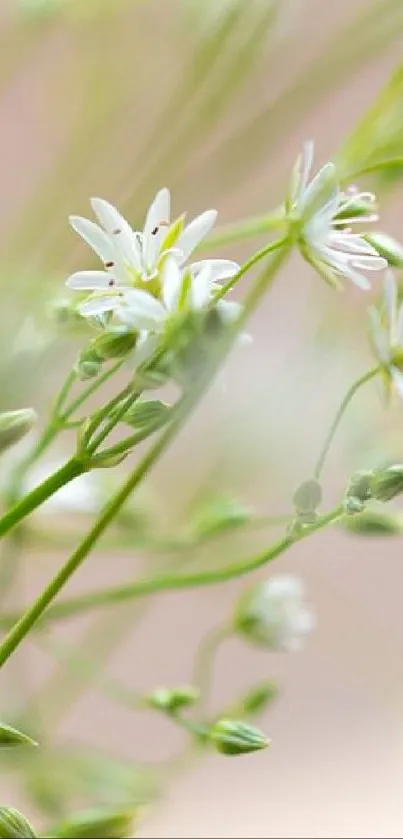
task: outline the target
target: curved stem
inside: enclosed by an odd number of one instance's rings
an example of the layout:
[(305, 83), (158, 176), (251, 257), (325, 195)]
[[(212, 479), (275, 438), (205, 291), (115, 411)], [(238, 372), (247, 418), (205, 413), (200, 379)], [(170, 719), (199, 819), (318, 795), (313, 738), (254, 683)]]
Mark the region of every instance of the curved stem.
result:
[(282, 237), (270, 243), (259, 250), (248, 260), (243, 264), (236, 274), (230, 277), (228, 281), (222, 286), (219, 289), (212, 300), (212, 305), (225, 296), (252, 267), (267, 256), (280, 249), (285, 249), (288, 241), (288, 237)]
[(375, 163), (369, 164), (346, 175), (342, 179), (343, 182), (351, 181), (367, 175), (374, 174), (379, 171), (395, 167), (399, 167), (403, 168), (403, 156), (381, 160)]
[[(258, 555), (238, 562), (223, 568), (185, 575), (169, 574), (158, 577), (148, 578), (135, 582), (105, 589), (98, 592), (81, 595), (67, 600), (59, 604), (55, 604), (47, 613), (46, 619), (50, 621), (63, 619), (107, 605), (113, 605), (144, 596), (166, 591), (208, 586), (226, 582), (246, 575), (269, 563), (284, 553), (292, 545), (342, 518), (345, 510), (340, 506), (328, 514), (319, 518), (314, 524), (289, 533)], [(7, 626), (19, 618), (15, 615), (7, 615), (1, 619), (0, 624)], [(0, 666), (3, 662), (3, 645), (0, 645)]]
[(336, 432), (341, 421), (348, 406), (355, 395), (360, 388), (378, 375), (380, 368), (378, 366), (369, 371), (360, 378), (350, 387), (340, 405), (326, 438), (318, 458), (314, 471), (314, 478), (319, 479), (323, 469), (327, 455)]

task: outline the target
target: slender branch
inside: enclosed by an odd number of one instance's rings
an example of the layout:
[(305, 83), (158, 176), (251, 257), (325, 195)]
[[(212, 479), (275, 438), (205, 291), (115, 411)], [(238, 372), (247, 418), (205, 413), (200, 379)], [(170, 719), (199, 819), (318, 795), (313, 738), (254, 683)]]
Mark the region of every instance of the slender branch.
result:
[(272, 212), (256, 216), (219, 227), (198, 246), (198, 250), (206, 250), (214, 246), (221, 246), (257, 236), (268, 232), (273, 229), (279, 228), (284, 225), (284, 208), (282, 205)]
[(226, 625), (221, 625), (208, 632), (206, 636), (202, 639), (196, 653), (192, 682), (196, 687), (200, 689), (199, 711), (204, 711), (208, 702), (213, 674), (213, 663), (218, 650), (222, 643), (231, 636), (231, 629)]
[(378, 366), (369, 371), (360, 378), (350, 387), (340, 405), (326, 438), (318, 458), (314, 471), (314, 478), (319, 479), (323, 469), (327, 455), (336, 432), (347, 408), (355, 395), (360, 388), (379, 374), (380, 368)]
[[(226, 582), (246, 575), (269, 563), (287, 551), (292, 545), (342, 518), (345, 510), (340, 506), (328, 514), (321, 517), (312, 525), (307, 525), (295, 531), (289, 531), (284, 537), (273, 544), (265, 551), (257, 555), (222, 568), (185, 575), (169, 574), (137, 581), (132, 584), (128, 583), (68, 599), (59, 604), (55, 605), (47, 611), (46, 620), (51, 621), (63, 619), (107, 605), (115, 605), (136, 598), (168, 591), (207, 586)], [(15, 614), (2, 617), (0, 624), (7, 626), (18, 618)], [(3, 660), (2, 644), (0, 648), (0, 665)]]
[(62, 487), (77, 477), (85, 471), (85, 463), (74, 457), (69, 460), (59, 469), (37, 487), (15, 504), (0, 520), (0, 538), (2, 537), (14, 527), (23, 519), (31, 513)]

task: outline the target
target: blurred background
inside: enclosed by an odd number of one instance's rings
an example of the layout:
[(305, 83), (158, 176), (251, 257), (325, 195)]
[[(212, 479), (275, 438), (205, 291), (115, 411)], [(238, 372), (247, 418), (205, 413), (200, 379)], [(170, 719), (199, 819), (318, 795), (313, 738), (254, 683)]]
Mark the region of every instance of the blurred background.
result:
[[(88, 197), (97, 194), (113, 202), (137, 225), (158, 187), (171, 187), (176, 215), (186, 208), (190, 217), (210, 206), (218, 208), (220, 225), (272, 210), (283, 196), (291, 168), (305, 138), (315, 139), (317, 164), (336, 158), (345, 174), (374, 160), (403, 154), (402, 0), (226, 0), (0, 0), (0, 106), (2, 177), (0, 244), (0, 409), (34, 405), (44, 423), (50, 402), (78, 351), (81, 336), (57, 315), (67, 295), (63, 280), (73, 269), (94, 267), (92, 256), (67, 225), (68, 214), (88, 215)], [(36, 732), (42, 746), (33, 758), (0, 760), (1, 802), (20, 807), (41, 826), (80, 807), (155, 799), (140, 824), (140, 837), (402, 836), (403, 722), (402, 537), (367, 538), (332, 529), (297, 546), (274, 566), (254, 576), (293, 571), (303, 579), (319, 624), (300, 655), (269, 654), (229, 639), (215, 662), (212, 707), (223, 707), (264, 677), (278, 682), (281, 694), (260, 722), (274, 743), (267, 752), (231, 760), (204, 754), (179, 771), (162, 772), (163, 764), (184, 747), (187, 738), (154, 712), (138, 714), (113, 693), (117, 683), (138, 693), (191, 681), (194, 653), (207, 631), (226, 620), (246, 582), (161, 596), (58, 625), (23, 646), (1, 674), (1, 717)], [(366, 310), (371, 296), (349, 287), (337, 296), (295, 255), (252, 324), (253, 344), (234, 350), (225, 373), (131, 505), (117, 538), (107, 537), (69, 586), (69, 594), (128, 579), (178, 558), (145, 551), (131, 540), (131, 527), (171, 534), (213, 499), (230, 499), (261, 514), (288, 512), (295, 486), (309, 475), (328, 426), (348, 385), (372, 364), (366, 333)], [(36, 515), (16, 559), (8, 545), (1, 585), (2, 605), (29, 603), (86, 529), (97, 506), (120, 478), (108, 470)], [(352, 406), (333, 446), (324, 477), (324, 509), (338, 500), (353, 470), (403, 458), (401, 406), (385, 409), (381, 389), (371, 383)], [(273, 531), (235, 532), (184, 558), (196, 568), (251, 554), (273, 538)], [(362, 182), (380, 194), (382, 228), (402, 240), (400, 170)], [(210, 252), (242, 261), (265, 242), (260, 237)], [(66, 434), (43, 465), (45, 471), (71, 451), (75, 439)]]

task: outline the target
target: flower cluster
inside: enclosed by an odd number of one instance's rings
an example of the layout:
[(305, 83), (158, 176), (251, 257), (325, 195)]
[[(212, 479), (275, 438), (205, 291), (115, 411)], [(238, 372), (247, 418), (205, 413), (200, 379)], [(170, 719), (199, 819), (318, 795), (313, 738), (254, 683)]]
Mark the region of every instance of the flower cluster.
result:
[[(71, 216), (70, 221), (73, 228), (103, 261), (103, 271), (79, 271), (68, 277), (67, 284), (71, 289), (91, 293), (77, 306), (81, 315), (90, 318), (108, 317), (140, 333), (142, 342), (164, 332), (167, 322), (177, 315), (186, 311), (199, 311), (211, 304), (218, 281), (234, 276), (240, 267), (235, 261), (224, 259), (207, 259), (188, 263), (191, 255), (216, 222), (216, 210), (207, 210), (185, 226), (184, 215), (171, 222), (170, 215), (170, 192), (165, 188), (159, 191), (149, 208), (142, 231), (134, 231), (114, 206), (101, 198), (92, 198), (91, 204), (99, 224), (78, 216)], [(224, 320), (236, 316), (238, 309), (237, 303), (221, 300), (217, 304), (217, 309)]]

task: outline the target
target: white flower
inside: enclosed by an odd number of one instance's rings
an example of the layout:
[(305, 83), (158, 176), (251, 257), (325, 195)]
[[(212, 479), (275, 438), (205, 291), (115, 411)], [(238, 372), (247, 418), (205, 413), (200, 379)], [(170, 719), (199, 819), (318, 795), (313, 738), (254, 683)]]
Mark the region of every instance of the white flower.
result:
[[(119, 306), (115, 311), (122, 322), (131, 327), (156, 334), (164, 332), (167, 320), (179, 313), (187, 311), (200, 311), (208, 306), (212, 299), (217, 286), (215, 281), (218, 274), (221, 278), (228, 268), (225, 260), (208, 260), (194, 264), (188, 269), (182, 269), (177, 263), (173, 255), (167, 255), (161, 273), (161, 299), (156, 298), (144, 291), (136, 289), (124, 289)], [(239, 303), (221, 300), (217, 304), (217, 309), (225, 322), (237, 316), (240, 308)], [(231, 263), (231, 274), (235, 271)]]
[[(94, 292), (78, 307), (82, 316), (93, 317), (112, 311), (120, 320), (124, 320), (128, 308), (136, 315), (132, 323), (139, 329), (159, 331), (167, 309), (173, 311), (162, 293), (161, 274), (168, 256), (178, 269), (184, 266), (193, 251), (210, 230), (216, 219), (216, 210), (207, 210), (184, 227), (182, 217), (172, 224), (170, 220), (170, 192), (165, 188), (158, 192), (147, 213), (143, 232), (134, 231), (114, 206), (99, 198), (92, 198), (91, 205), (100, 224), (75, 216), (70, 217), (71, 226), (92, 248), (104, 263), (104, 271), (79, 271), (68, 277), (67, 285), (74, 290)], [(213, 279), (231, 277), (238, 269), (238, 264), (229, 260), (207, 260), (190, 265), (190, 269), (196, 283), (199, 274), (208, 263)]]
[(339, 279), (343, 277), (349, 279), (362, 289), (370, 288), (370, 282), (363, 272), (381, 270), (387, 267), (387, 262), (367, 240), (364, 234), (353, 232), (351, 225), (373, 222), (379, 220), (375, 210), (375, 196), (368, 192), (360, 192), (354, 187), (350, 187), (346, 192), (342, 191), (338, 182), (336, 166), (332, 163), (325, 164), (310, 182), (313, 160), (313, 143), (306, 143), (294, 170), (291, 192), (288, 202), (289, 217), (298, 232), (298, 239), (303, 256), (332, 284), (339, 285)]
[(369, 310), (370, 328), (373, 347), (386, 375), (388, 384), (392, 382), (400, 397), (403, 398), (403, 304), (398, 305), (398, 287), (392, 271), (388, 271), (385, 278), (383, 291), (384, 305), (384, 310), (382, 314), (377, 308), (373, 307)]
[(296, 577), (289, 575), (279, 575), (248, 590), (241, 600), (236, 613), (235, 626), (241, 633), (253, 641), (276, 651), (297, 651), (301, 649), (304, 636), (308, 634), (314, 629), (316, 622), (314, 614), (304, 602), (304, 590), (302, 582)]

